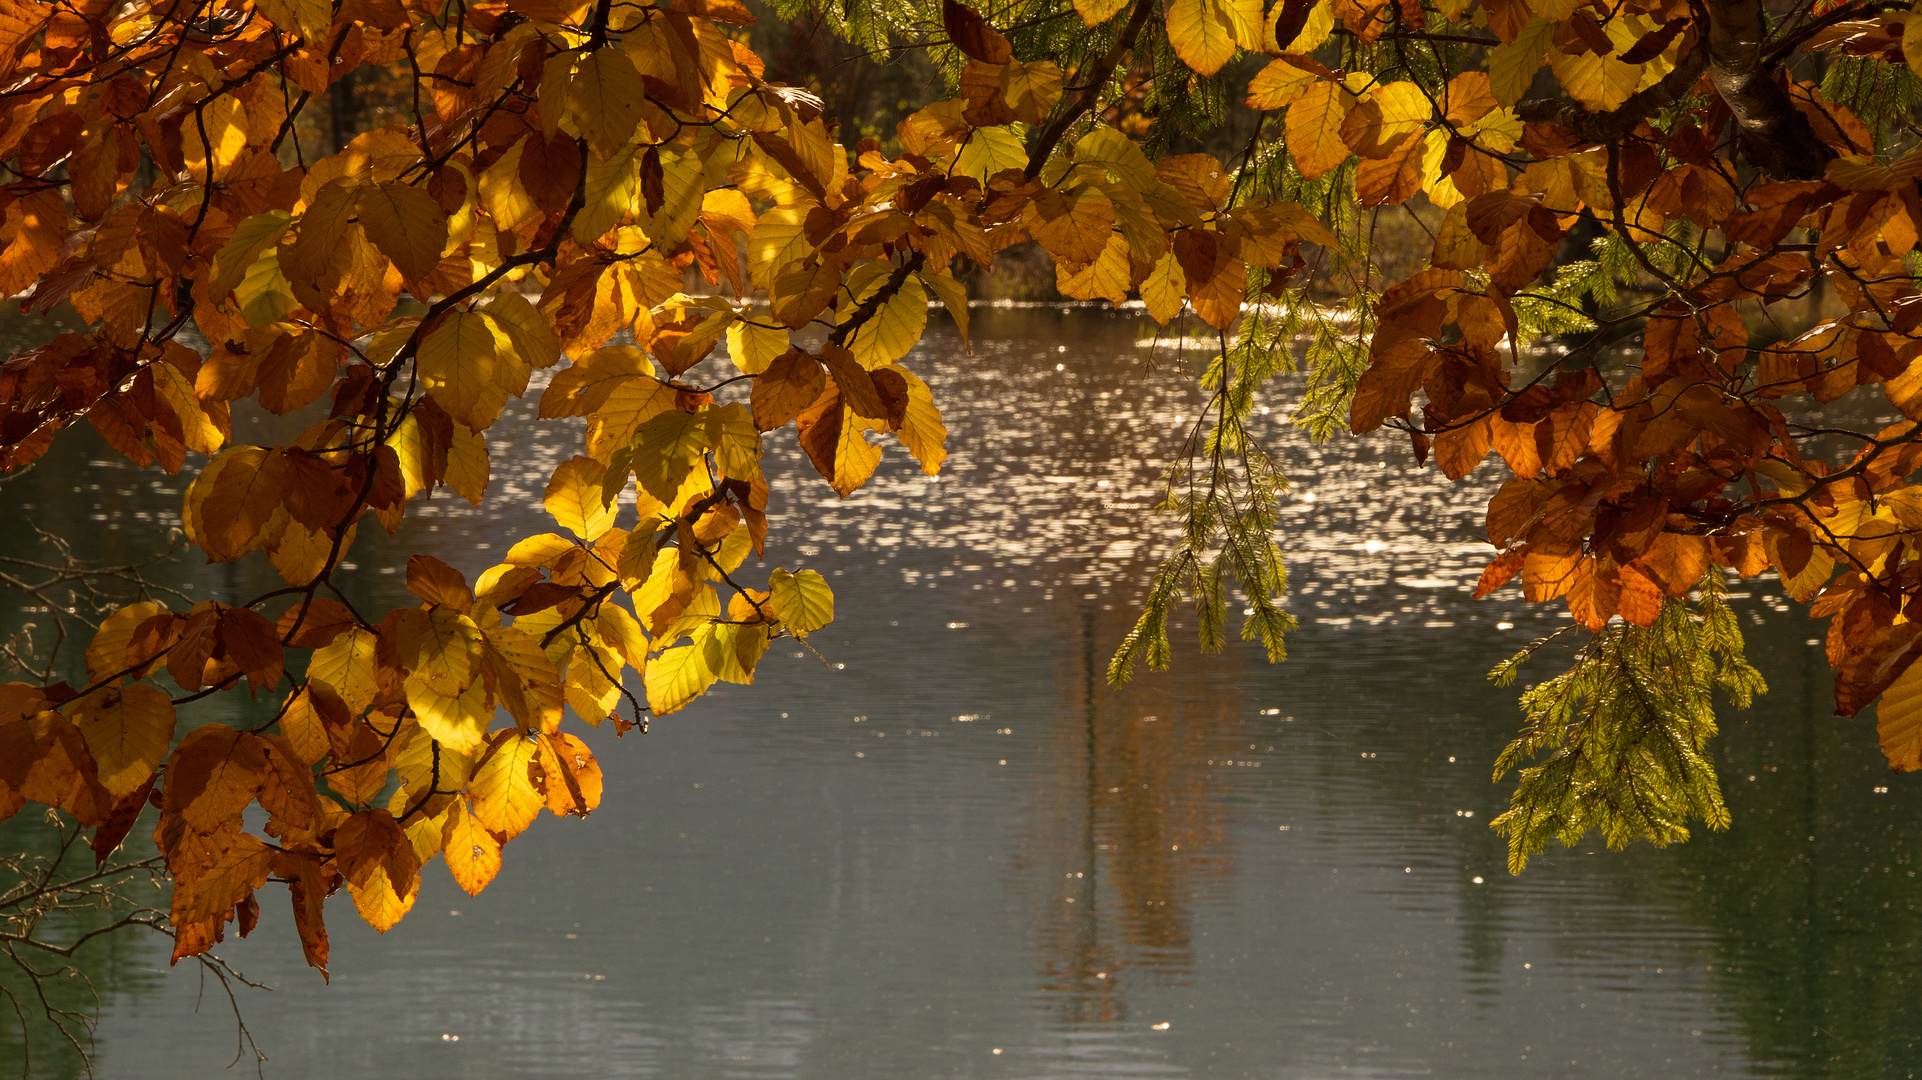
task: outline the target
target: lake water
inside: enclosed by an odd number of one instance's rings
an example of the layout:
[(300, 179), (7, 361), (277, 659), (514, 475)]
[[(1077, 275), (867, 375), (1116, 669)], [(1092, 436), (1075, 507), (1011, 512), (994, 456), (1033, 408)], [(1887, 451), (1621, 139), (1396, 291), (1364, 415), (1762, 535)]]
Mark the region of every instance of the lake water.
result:
[[(641, 734), (586, 733), (609, 777), (605, 802), (588, 820), (540, 819), (482, 896), (466, 897), (436, 861), (411, 915), (383, 938), (358, 921), (344, 893), (331, 902), (332, 985), (304, 966), (277, 888), (263, 891), (260, 929), (222, 954), (274, 991), (239, 996), (269, 1076), (812, 1078), (1758, 1076), (1909, 1077), (1922, 1065), (1922, 920), (1913, 855), (1922, 791), (1882, 766), (1870, 719), (1833, 719), (1819, 630), (1758, 581), (1736, 589), (1751, 654), (1772, 688), (1750, 713), (1727, 712), (1715, 750), (1735, 826), (1670, 849), (1552, 851), (1514, 879), (1488, 823), (1506, 800), (1489, 767), (1520, 721), (1514, 695), (1483, 680), (1490, 665), (1562, 620), (1513, 594), (1468, 599), (1486, 552), (1478, 519), (1495, 467), (1452, 486), (1387, 438), (1313, 445), (1274, 414), (1265, 434), (1295, 477), (1284, 535), (1301, 627), (1280, 666), (1241, 644), (1111, 690), (1100, 673), (1129, 622), (1165, 524), (1145, 515), (1178, 418), (1195, 416), (1194, 376), (1137, 312), (977, 308), (971, 356), (943, 323), (909, 361), (937, 390), (954, 455), (937, 483), (890, 442), (879, 477), (847, 501), (833, 499), (787, 438), (771, 449), (767, 471), (808, 481), (774, 518), (770, 564), (819, 568), (836, 588), (839, 621), (813, 639), (831, 667), (787, 643), (764, 660), (756, 687), (727, 687)], [(89, 961), (103, 1000), (96, 1070), (111, 1078), (207, 1077), (234, 1059), (235, 1029), (223, 996), (153, 942), (125, 939)], [(545, 522), (536, 498), (553, 464), (577, 451), (578, 429), (534, 422), (525, 408), (496, 427), (489, 515), (441, 493), (392, 540), (363, 530), (348, 588), (371, 604), (404, 602), (397, 551), (426, 550), (473, 574)], [(106, 559), (151, 546), (178, 513), (178, 480), (117, 468), (78, 430), (33, 472), (0, 486), (0, 505)], [(278, 582), (262, 564), (178, 568), (201, 594), (248, 595)], [(4, 534), (8, 554), (35, 547), (18, 524)], [(251, 420), (236, 436), (266, 442), (274, 425)], [(214, 699), (205, 718), (250, 706)]]

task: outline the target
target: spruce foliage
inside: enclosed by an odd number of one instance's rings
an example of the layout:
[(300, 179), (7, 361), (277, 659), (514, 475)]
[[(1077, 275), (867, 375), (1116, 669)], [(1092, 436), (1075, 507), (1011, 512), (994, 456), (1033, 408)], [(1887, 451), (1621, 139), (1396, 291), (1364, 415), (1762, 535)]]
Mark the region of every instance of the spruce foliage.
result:
[[(1687, 821), (1699, 819), (1712, 829), (1726, 829), (1730, 819), (1706, 745), (1717, 730), (1713, 697), (1719, 688), (1741, 709), (1767, 689), (1761, 676), (1743, 657), (1743, 639), (1717, 571), (1704, 577), (1695, 604), (1669, 599), (1653, 625), (1645, 629), (1616, 619), (1591, 637), (1567, 671), (1527, 690), (1521, 697), (1526, 726), (1496, 760), (1495, 780), (1545, 751), (1540, 763), (1521, 768), (1509, 810), (1490, 823), (1509, 840), (1509, 871), (1518, 874), (1552, 839), (1571, 847), (1595, 829), (1613, 849), (1642, 838), (1660, 846), (1688, 838)], [(1512, 683), (1522, 663), (1559, 634), (1531, 644), (1492, 670), (1490, 678), (1504, 686)]]

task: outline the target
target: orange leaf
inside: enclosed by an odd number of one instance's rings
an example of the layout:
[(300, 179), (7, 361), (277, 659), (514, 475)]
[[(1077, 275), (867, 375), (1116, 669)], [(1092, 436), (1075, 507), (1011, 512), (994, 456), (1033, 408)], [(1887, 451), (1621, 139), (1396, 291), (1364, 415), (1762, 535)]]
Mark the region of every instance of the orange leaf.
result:
[(443, 853), (456, 884), (469, 895), (478, 895), (500, 870), (502, 845), (469, 810), (466, 800), (460, 800), (449, 816), (444, 839)]

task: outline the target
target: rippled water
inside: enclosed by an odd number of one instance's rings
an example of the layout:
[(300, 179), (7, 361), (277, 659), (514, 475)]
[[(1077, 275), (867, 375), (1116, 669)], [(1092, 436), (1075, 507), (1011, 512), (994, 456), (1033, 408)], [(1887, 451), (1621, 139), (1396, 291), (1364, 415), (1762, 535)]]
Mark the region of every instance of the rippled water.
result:
[[(756, 687), (727, 687), (643, 737), (588, 733), (610, 779), (603, 808), (584, 822), (545, 818), (512, 846), (493, 886), (470, 899), (433, 865), (413, 914), (382, 939), (334, 899), (332, 986), (305, 968), (276, 894), (252, 938), (223, 947), (229, 960), (276, 989), (240, 998), (270, 1076), (882, 1078), (1795, 1075), (1908, 1077), (1922, 1060), (1913, 838), (1922, 796), (1880, 766), (1870, 721), (1832, 719), (1816, 629), (1759, 583), (1739, 592), (1752, 654), (1773, 688), (1750, 714), (1730, 714), (1716, 750), (1736, 826), (1672, 849), (1556, 851), (1513, 879), (1486, 824), (1505, 802), (1489, 767), (1518, 722), (1513, 695), (1482, 680), (1494, 661), (1561, 620), (1510, 595), (1467, 599), (1485, 556), (1477, 515), (1493, 477), (1451, 485), (1385, 438), (1312, 445), (1275, 413), (1265, 434), (1294, 477), (1285, 534), (1300, 629), (1279, 667), (1241, 646), (1114, 691), (1101, 682), (1165, 527), (1145, 514), (1180, 419), (1198, 408), (1192, 375), (1136, 315), (1074, 309), (976, 310), (972, 354), (938, 328), (911, 360), (944, 404), (953, 456), (937, 482), (890, 444), (878, 479), (844, 502), (815, 481), (774, 517), (770, 553), (830, 575), (841, 619), (814, 639), (832, 667), (790, 646), (768, 656)], [(363, 531), (349, 588), (371, 603), (402, 602), (397, 551), (427, 550), (473, 574), (545, 521), (532, 497), (579, 435), (521, 412), (495, 429), (495, 489), (489, 516), (440, 495), (391, 542)], [(234, 1056), (232, 1017), (156, 947), (128, 944), (96, 963), (105, 1003), (98, 1068), (107, 1077), (207, 1077)], [(0, 491), (7, 508), (107, 558), (149, 545), (178, 511), (177, 482), (114, 468), (81, 437)], [(182, 569), (200, 589), (242, 594), (275, 583), (268, 568), (245, 564)], [(790, 438), (770, 451), (769, 474), (813, 477)], [(32, 546), (16, 527), (4, 550)]]

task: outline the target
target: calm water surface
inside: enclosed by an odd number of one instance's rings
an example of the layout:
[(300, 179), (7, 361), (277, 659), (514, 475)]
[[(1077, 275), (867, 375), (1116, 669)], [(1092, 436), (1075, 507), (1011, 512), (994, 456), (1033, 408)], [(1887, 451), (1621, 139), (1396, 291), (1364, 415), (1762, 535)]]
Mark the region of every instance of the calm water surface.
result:
[[(1737, 1076), (1909, 1077), (1922, 1065), (1921, 918), (1912, 848), (1922, 793), (1881, 766), (1870, 721), (1833, 719), (1818, 632), (1761, 581), (1737, 590), (1753, 657), (1772, 687), (1750, 714), (1728, 714), (1716, 750), (1736, 825), (1670, 850), (1554, 852), (1514, 879), (1486, 822), (1505, 804), (1489, 766), (1519, 721), (1513, 695), (1483, 681), (1492, 663), (1561, 621), (1504, 594), (1468, 599), (1484, 557), (1478, 514), (1494, 470), (1450, 486), (1387, 439), (1313, 446), (1274, 416), (1267, 435), (1296, 478), (1285, 529), (1300, 629), (1282, 666), (1243, 646), (1110, 690), (1100, 672), (1128, 623), (1162, 528), (1145, 514), (1177, 420), (1197, 410), (1192, 372), (1136, 313), (976, 309), (972, 355), (949, 328), (934, 330), (912, 361), (938, 390), (954, 456), (935, 482), (890, 442), (879, 478), (844, 502), (820, 485), (789, 439), (770, 450), (768, 472), (809, 477), (804, 501), (779, 507), (769, 552), (830, 575), (841, 618), (813, 639), (833, 666), (788, 646), (768, 655), (755, 687), (725, 687), (643, 736), (586, 733), (609, 776), (605, 803), (586, 821), (541, 818), (481, 897), (466, 897), (435, 862), (412, 915), (383, 938), (358, 921), (343, 894), (331, 903), (332, 985), (304, 966), (279, 892), (267, 890), (260, 930), (223, 954), (274, 991), (240, 998), (270, 1076), (814, 1078)], [(579, 432), (519, 411), (495, 429), (490, 513), (441, 493), (394, 540), (363, 531), (347, 587), (371, 604), (404, 602), (397, 551), (426, 550), (474, 574), (547, 522), (536, 506), (551, 465), (577, 451)], [(152, 943), (124, 941), (90, 961), (103, 995), (98, 1074), (132, 1078), (216, 1076), (234, 1056), (235, 1030), (222, 997)], [(116, 467), (78, 431), (37, 470), (0, 488), (0, 504), (104, 559), (145, 549), (178, 518), (178, 482)], [(203, 594), (247, 595), (279, 583), (259, 560), (177, 570)], [(236, 423), (239, 439), (276, 438), (269, 418)], [(3, 533), (9, 553), (34, 549), (18, 523)]]

